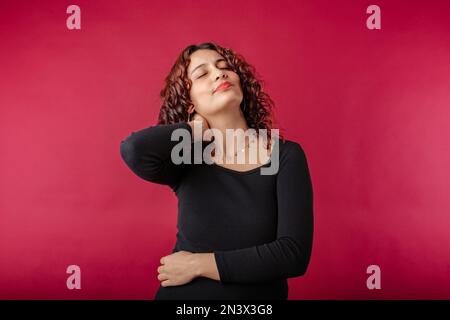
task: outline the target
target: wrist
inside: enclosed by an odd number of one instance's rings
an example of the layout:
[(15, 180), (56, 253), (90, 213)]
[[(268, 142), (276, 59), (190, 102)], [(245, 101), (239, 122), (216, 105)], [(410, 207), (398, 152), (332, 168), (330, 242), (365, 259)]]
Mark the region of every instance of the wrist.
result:
[(192, 260), (193, 272), (195, 277), (200, 277), (204, 275), (204, 269), (203, 254), (201, 253), (196, 253), (192, 254)]
[(197, 277), (202, 277), (209, 278), (215, 280), (220, 280), (220, 277), (215, 259), (214, 252), (210, 253), (198, 253), (194, 254), (193, 258), (194, 272)]

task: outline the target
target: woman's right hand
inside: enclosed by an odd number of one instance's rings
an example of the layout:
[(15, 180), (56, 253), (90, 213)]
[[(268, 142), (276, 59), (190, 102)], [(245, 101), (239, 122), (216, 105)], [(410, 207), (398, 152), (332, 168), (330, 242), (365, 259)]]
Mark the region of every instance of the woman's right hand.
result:
[(201, 125), (201, 129), (200, 140), (212, 141), (210, 140), (212, 139), (204, 139), (204, 132), (208, 129), (210, 128), (208, 123), (206, 119), (202, 116), (200, 114), (196, 113), (188, 123), (191, 126), (193, 135), (192, 140), (194, 142), (200, 141), (197, 137), (198, 134), (196, 132), (197, 128), (195, 128), (199, 125)]

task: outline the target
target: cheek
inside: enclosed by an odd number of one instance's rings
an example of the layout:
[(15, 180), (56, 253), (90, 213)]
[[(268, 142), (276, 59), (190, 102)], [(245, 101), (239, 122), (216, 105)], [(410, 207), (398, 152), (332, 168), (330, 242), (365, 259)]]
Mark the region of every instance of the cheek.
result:
[(231, 72), (230, 77), (233, 81), (235, 83), (239, 84), (239, 88), (240, 86), (240, 80), (239, 76), (235, 73), (232, 73)]
[(205, 85), (200, 84), (196, 84), (191, 86), (190, 95), (191, 99), (194, 103), (203, 101), (206, 99), (210, 99), (211, 95), (210, 88)]

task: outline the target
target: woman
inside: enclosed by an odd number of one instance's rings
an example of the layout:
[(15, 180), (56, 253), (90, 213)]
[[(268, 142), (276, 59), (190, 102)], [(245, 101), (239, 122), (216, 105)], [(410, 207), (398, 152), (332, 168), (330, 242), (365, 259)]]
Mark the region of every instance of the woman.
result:
[[(121, 157), (135, 174), (148, 181), (169, 186), (178, 198), (178, 228), (176, 244), (171, 254), (162, 257), (157, 272), (161, 284), (154, 299), (288, 299), (287, 278), (301, 276), (305, 273), (310, 260), (313, 235), (313, 191), (305, 153), (297, 142), (284, 139), (278, 143), (279, 135), (272, 135), (272, 101), (261, 89), (260, 81), (255, 78), (255, 71), (242, 57), (231, 50), (212, 43), (189, 46), (181, 53), (166, 79), (165, 88), (161, 91), (162, 105), (157, 125), (133, 132), (120, 143)], [(171, 140), (172, 133), (181, 129), (189, 132), (191, 150), (200, 143), (202, 150), (214, 143), (212, 164), (205, 161), (176, 164), (171, 150), (180, 142)], [(226, 129), (244, 130), (266, 129), (268, 138), (258, 132), (244, 141), (244, 148), (231, 147), (216, 137), (226, 137)], [(258, 161), (249, 161), (250, 146), (263, 145), (267, 157), (262, 156)], [(278, 166), (276, 174), (261, 174), (261, 169), (269, 167), (276, 159)], [(241, 154), (245, 155), (246, 162), (229, 164), (230, 156), (237, 159)], [(211, 136), (204, 133), (212, 130), (218, 133)], [(274, 145), (280, 146), (275, 159)]]

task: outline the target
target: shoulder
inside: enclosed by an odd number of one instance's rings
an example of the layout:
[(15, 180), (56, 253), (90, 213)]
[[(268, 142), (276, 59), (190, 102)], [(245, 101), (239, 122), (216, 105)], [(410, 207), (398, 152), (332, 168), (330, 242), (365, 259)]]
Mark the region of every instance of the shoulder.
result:
[(279, 146), (280, 157), (285, 157), (289, 158), (293, 157), (297, 157), (301, 156), (302, 157), (306, 157), (305, 152), (302, 146), (299, 142), (291, 140), (286, 139), (284, 140), (280, 140), (279, 143), (280, 148)]
[(278, 157), (279, 165), (279, 169), (283, 172), (291, 172), (299, 170), (304, 171), (305, 169), (308, 170), (308, 163), (307, 159), (306, 154), (303, 147), (300, 142), (295, 141), (287, 139), (283, 140), (279, 139), (279, 153)]

